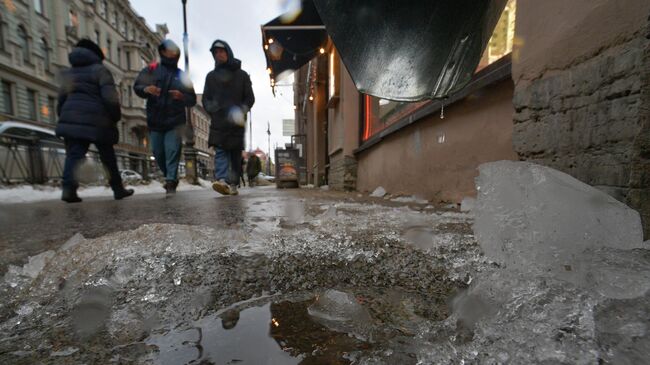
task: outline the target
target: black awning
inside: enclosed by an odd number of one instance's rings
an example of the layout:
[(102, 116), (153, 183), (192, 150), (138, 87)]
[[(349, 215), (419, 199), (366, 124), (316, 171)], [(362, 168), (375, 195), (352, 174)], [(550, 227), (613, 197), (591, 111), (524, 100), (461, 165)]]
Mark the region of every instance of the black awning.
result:
[(262, 26), (263, 47), (272, 84), (287, 73), (297, 70), (319, 54), (321, 48), (326, 47), (328, 37), (321, 19), (316, 10), (312, 0), (302, 0), (299, 13), (287, 13), (276, 18)]
[(429, 98), (442, 98), (459, 90), (470, 81), (477, 67), (484, 49), (492, 34), (500, 16), (505, 7), (507, 0), (324, 0), (313, 0), (317, 9), (340, 56), (360, 92), (386, 99), (402, 101), (416, 101)]

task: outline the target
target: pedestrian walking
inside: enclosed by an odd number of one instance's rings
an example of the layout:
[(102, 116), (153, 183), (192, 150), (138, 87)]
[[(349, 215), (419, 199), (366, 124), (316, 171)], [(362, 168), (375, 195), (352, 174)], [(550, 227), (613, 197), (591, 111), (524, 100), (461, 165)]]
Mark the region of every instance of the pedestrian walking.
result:
[(251, 151), (247, 165), (247, 172), (249, 183), (249, 187), (252, 187), (254, 184), (258, 174), (261, 172), (261, 161), (257, 155), (252, 152)]
[(182, 140), (183, 132), (187, 122), (186, 108), (194, 106), (196, 102), (196, 95), (188, 75), (178, 68), (178, 63), (180, 56), (180, 48), (172, 41), (168, 39), (160, 44), (158, 48), (160, 63), (153, 63), (142, 70), (138, 76), (133, 87), (136, 94), (146, 100), (147, 122), (150, 135), (150, 143), (155, 160), (165, 179), (165, 189), (168, 194), (175, 193), (178, 185), (178, 169), (182, 148)]
[(214, 190), (225, 195), (238, 195), (237, 187), (242, 172), (241, 159), (241, 154), (244, 149), (244, 142), (246, 115), (253, 105), (255, 100), (249, 75), (241, 67), (241, 61), (235, 58), (232, 49), (225, 41), (217, 40), (212, 43), (210, 50), (215, 61), (215, 68), (206, 77), (205, 86), (202, 99), (204, 107), (211, 117), (211, 123), (208, 143), (215, 148), (215, 181), (212, 186)]
[(104, 54), (98, 45), (87, 39), (82, 39), (75, 46), (69, 55), (71, 67), (61, 72), (61, 86), (59, 91), (57, 112), (59, 119), (56, 129), (56, 135), (64, 138), (66, 153), (63, 175), (62, 190), (62, 200), (69, 203), (82, 202), (81, 198), (77, 195), (78, 183), (75, 177), (76, 168), (85, 157), (91, 143), (95, 145), (99, 153), (100, 159), (110, 176), (109, 181), (116, 201), (134, 194), (133, 190), (124, 188), (117, 164), (114, 148), (119, 139), (119, 133), (116, 124), (121, 118), (121, 109), (118, 94), (112, 74), (103, 64)]

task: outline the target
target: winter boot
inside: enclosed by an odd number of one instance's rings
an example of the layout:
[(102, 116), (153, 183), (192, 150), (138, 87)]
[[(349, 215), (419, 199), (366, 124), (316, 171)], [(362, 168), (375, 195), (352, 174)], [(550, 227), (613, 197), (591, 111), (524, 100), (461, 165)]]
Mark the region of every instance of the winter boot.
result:
[(230, 189), (229, 185), (224, 181), (226, 180), (220, 179), (222, 180), (215, 181), (212, 185), (213, 190), (223, 195), (230, 195)]
[(82, 202), (82, 198), (78, 197), (76, 188), (68, 188), (64, 187), (62, 193), (62, 195), (61, 200), (66, 202), (69, 203), (75, 203)]
[(166, 181), (165, 185), (165, 189), (167, 194), (175, 194), (177, 190), (178, 182), (179, 181), (174, 181), (168, 180), (170, 181)]
[(238, 194), (238, 189), (237, 185), (230, 185), (230, 195), (238, 195), (239, 193)]
[(120, 185), (119, 187), (113, 188), (114, 194), (114, 199), (116, 200), (120, 200), (124, 198), (128, 197), (134, 194), (134, 190), (132, 189), (126, 189), (122, 186)]

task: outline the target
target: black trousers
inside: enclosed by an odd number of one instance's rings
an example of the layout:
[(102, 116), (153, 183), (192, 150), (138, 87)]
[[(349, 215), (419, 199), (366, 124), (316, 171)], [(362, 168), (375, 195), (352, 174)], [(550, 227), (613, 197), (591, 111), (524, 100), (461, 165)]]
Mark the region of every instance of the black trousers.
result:
[[(91, 141), (65, 138), (66, 156), (63, 174), (63, 187), (69, 189), (75, 189), (79, 186), (75, 178), (75, 172), (80, 162), (84, 160), (87, 152), (91, 143)], [(100, 159), (102, 163), (110, 174), (109, 183), (113, 190), (123, 188), (122, 181), (118, 168), (114, 149), (112, 144), (95, 143), (99, 153)]]

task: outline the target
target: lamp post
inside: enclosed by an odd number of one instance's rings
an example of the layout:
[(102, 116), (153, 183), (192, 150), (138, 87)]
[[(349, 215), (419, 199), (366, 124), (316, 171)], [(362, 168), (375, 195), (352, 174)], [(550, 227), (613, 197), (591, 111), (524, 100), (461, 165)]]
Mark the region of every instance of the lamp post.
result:
[[(186, 178), (190, 184), (198, 184), (197, 156), (197, 152), (194, 146), (194, 133), (192, 121), (192, 108), (188, 107), (186, 110), (186, 120), (187, 118), (185, 133), (185, 145), (184, 152), (185, 162)], [(187, 0), (181, 0), (183, 7), (183, 21), (184, 25), (183, 42), (184, 50), (185, 72), (189, 79), (189, 59), (188, 48), (189, 39), (188, 41), (187, 21), (186, 6)]]

